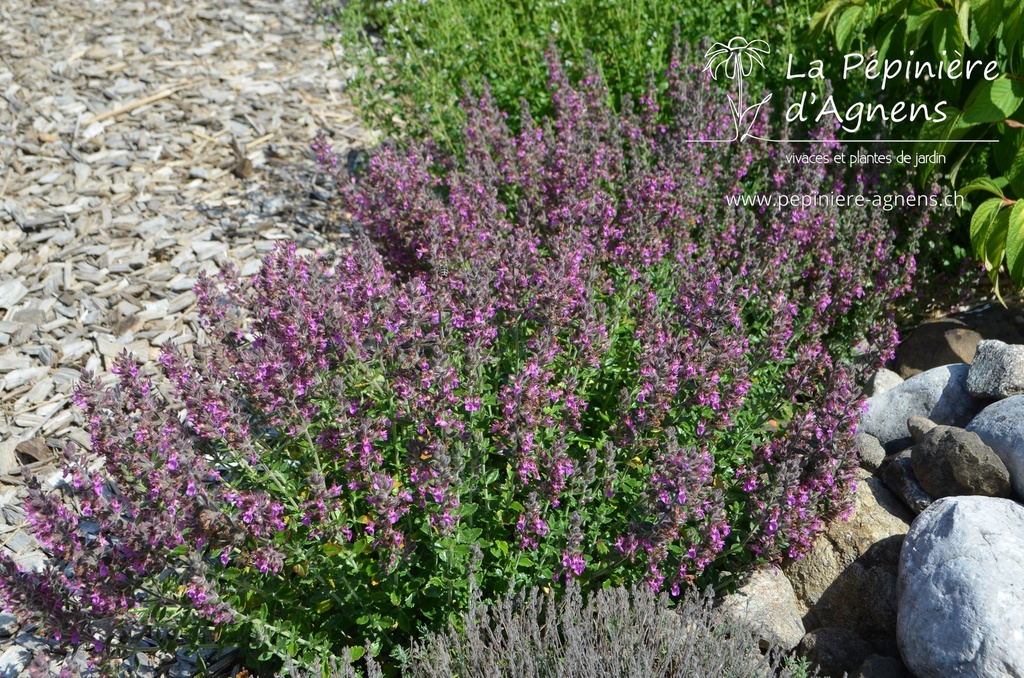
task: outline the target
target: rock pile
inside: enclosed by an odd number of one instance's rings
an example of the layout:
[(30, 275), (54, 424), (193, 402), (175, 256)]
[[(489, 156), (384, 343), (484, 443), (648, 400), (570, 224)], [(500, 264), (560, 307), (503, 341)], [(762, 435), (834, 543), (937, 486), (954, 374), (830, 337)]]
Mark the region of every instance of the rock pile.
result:
[[(1009, 345), (997, 340), (981, 340), (972, 348), (973, 363), (930, 367), (903, 381), (892, 373), (877, 375), (857, 439), (862, 474), (850, 521), (833, 523), (822, 533), (807, 558), (783, 565), (781, 576), (758, 575), (724, 602), (723, 609), (762, 626), (786, 650), (797, 648), (828, 676), (942, 678), (955, 675), (994, 678), (1024, 676), (1024, 471), (1024, 345)], [(794, 629), (798, 620), (807, 633), (800, 639)]]

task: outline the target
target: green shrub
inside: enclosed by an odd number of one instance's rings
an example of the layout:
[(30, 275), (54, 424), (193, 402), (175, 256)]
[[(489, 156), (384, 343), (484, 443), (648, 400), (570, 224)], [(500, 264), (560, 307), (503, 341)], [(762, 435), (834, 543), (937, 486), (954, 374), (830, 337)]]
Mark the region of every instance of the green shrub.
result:
[[(370, 160), (364, 179), (346, 186), (344, 200), (359, 230), (350, 251), (337, 261), (296, 256), (294, 246), (279, 248), (250, 280), (227, 270), (219, 282), (203, 276), (195, 291), (207, 341), (190, 357), (170, 346), (161, 359), (174, 390), (169, 401), (126, 355), (118, 360), (119, 387), (107, 390), (86, 377), (77, 393), (101, 468), (70, 447), (66, 487), (51, 495), (33, 486), (26, 516), (50, 558), (42, 572), (25, 572), (0, 555), (0, 600), (63, 644), (83, 645), (111, 664), (131, 651), (148, 624), (170, 629), (170, 646), (239, 645), (253, 664), (271, 672), (288, 660), (303, 668), (368, 649), (393, 673), (411, 639), (459, 619), (469, 606), (472, 573), (485, 599), (496, 600), (511, 585), (560, 587), (575, 579), (586, 593), (610, 586), (642, 584), (677, 596), (691, 584), (722, 589), (753, 565), (804, 554), (825, 524), (848, 511), (857, 471), (853, 433), (860, 411), (851, 353), (862, 337), (874, 348), (864, 366), (877, 366), (894, 348), (891, 306), (909, 288), (917, 239), (933, 214), (926, 206), (903, 212), (871, 200), (844, 209), (831, 202), (759, 207), (743, 199), (842, 192), (893, 197), (863, 172), (844, 177), (815, 166), (786, 162), (774, 145), (705, 143), (734, 137), (729, 101), (697, 68), (670, 68), (671, 127), (660, 124), (653, 101), (614, 114), (595, 74), (574, 89), (556, 61), (550, 68), (556, 115), (540, 124), (525, 115), (518, 135), (487, 96), (470, 107), (461, 162), (423, 143), (384, 148)], [(755, 137), (769, 135), (763, 119), (754, 124)]]
[[(917, 125), (904, 124), (892, 132), (910, 139), (940, 140), (947, 142), (919, 144), (916, 152), (930, 155), (934, 150), (948, 158), (942, 167), (962, 197), (974, 193), (970, 226), (970, 245), (999, 293), (999, 278), (1003, 265), (1015, 287), (1024, 286), (1024, 165), (1024, 82), (1020, 76), (1024, 56), (1024, 3), (1014, 0), (833, 0), (814, 18), (817, 31), (829, 26), (841, 51), (855, 48), (863, 53), (877, 48), (880, 63), (903, 61), (930, 63), (932, 78), (915, 76), (894, 78), (887, 83), (892, 97), (909, 96), (926, 92), (929, 99), (949, 101), (943, 110), (946, 119)], [(919, 177), (926, 181), (937, 164), (931, 162)], [(991, 140), (996, 143), (953, 143), (967, 139)], [(955, 76), (938, 77), (939, 66)], [(968, 78), (966, 63), (974, 64)]]
[[(398, 132), (432, 136), (453, 145), (466, 118), (458, 106), (466, 84), (474, 97), (481, 94), (485, 78), (499, 108), (510, 113), (513, 126), (517, 125), (521, 99), (529, 103), (532, 116), (545, 116), (552, 112), (552, 98), (547, 79), (546, 53), (552, 44), (563, 55), (572, 80), (582, 76), (592, 53), (616, 107), (627, 93), (636, 98), (647, 93), (650, 76), (653, 72), (659, 93), (666, 89), (673, 33), (678, 25), (683, 43), (701, 44), (705, 39), (726, 42), (735, 35), (768, 40), (777, 50), (796, 51), (800, 36), (819, 0), (638, 0), (623, 2), (616, 0), (351, 0), (333, 11), (332, 30), (337, 30), (338, 59), (355, 75), (349, 89), (369, 125), (390, 134)], [(327, 0), (321, 0), (321, 12), (331, 14)]]

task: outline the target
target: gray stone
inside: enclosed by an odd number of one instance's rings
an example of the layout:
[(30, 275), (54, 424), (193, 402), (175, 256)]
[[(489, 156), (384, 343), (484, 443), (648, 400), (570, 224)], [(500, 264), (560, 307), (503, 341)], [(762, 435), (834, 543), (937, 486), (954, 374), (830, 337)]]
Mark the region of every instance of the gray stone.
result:
[(801, 641), (799, 648), (801, 654), (820, 670), (820, 675), (838, 678), (857, 670), (872, 653), (871, 646), (854, 632), (842, 627), (828, 627), (810, 631)]
[(968, 393), (965, 384), (969, 368), (967, 364), (956, 364), (932, 369), (911, 378), (891, 390), (867, 400), (868, 410), (862, 419), (859, 430), (877, 437), (890, 454), (908, 447), (913, 443), (906, 422), (911, 415), (925, 417), (937, 424), (963, 426), (970, 422), (974, 415), (982, 409), (983, 404)]
[(901, 550), (898, 580), (898, 645), (904, 662), (915, 678), (946, 678), (953, 676), (984, 678), (1017, 677), (1024, 675), (1024, 548), (1024, 507), (1012, 500), (988, 497), (966, 496), (939, 499), (914, 521)]
[(1011, 490), (1008, 471), (1002, 461), (975, 433), (953, 427), (937, 426), (912, 448), (911, 461), (914, 474), (924, 491), (933, 498), (961, 495), (975, 495), (1009, 497)]
[(1024, 394), (1024, 345), (1011, 345), (998, 340), (982, 340), (978, 345), (976, 354), (968, 375), (967, 384), (968, 392), (977, 398), (999, 399), (1011, 396)]
[(925, 417), (915, 416), (910, 416), (907, 421), (907, 428), (914, 442), (917, 443), (931, 430), (938, 425)]
[(886, 456), (886, 452), (877, 438), (869, 434), (858, 432), (854, 438), (854, 443), (857, 449), (861, 467), (872, 472), (877, 470)]
[(905, 667), (901, 661), (897, 658), (878, 655), (876, 654), (868, 657), (856, 672), (852, 674), (851, 678), (908, 678), (908, 674)]
[(833, 521), (817, 536), (809, 553), (802, 559), (784, 563), (783, 571), (791, 581), (807, 630), (828, 626), (840, 626), (849, 628), (866, 638), (895, 634), (896, 624), (895, 590), (900, 548), (913, 516), (879, 479), (862, 470), (860, 474), (852, 512), (848, 521)]
[(890, 490), (903, 501), (906, 506), (910, 508), (913, 513), (918, 514), (930, 505), (935, 500), (923, 488), (914, 473), (912, 463), (912, 448), (886, 458), (885, 462), (880, 472), (880, 476)]
[(865, 393), (869, 397), (879, 395), (892, 389), (905, 381), (900, 375), (893, 371), (885, 368), (881, 368), (869, 379)]
[(1009, 473), (1011, 485), (1018, 498), (1024, 498), (1024, 395), (1012, 396), (989, 405), (971, 421), (966, 430), (977, 434), (981, 440), (993, 450), (1006, 467)]
[(894, 370), (905, 379), (944, 365), (972, 362), (978, 344), (982, 337), (980, 333), (972, 329), (963, 321), (952, 318), (943, 318), (938, 320), (928, 321), (915, 328), (898, 346), (894, 363)]
[(798, 645), (805, 633), (795, 593), (790, 582), (780, 571), (767, 569), (754, 572), (746, 583), (722, 600), (719, 610), (730, 619), (742, 625), (749, 625), (760, 630), (764, 650), (772, 642), (788, 653)]

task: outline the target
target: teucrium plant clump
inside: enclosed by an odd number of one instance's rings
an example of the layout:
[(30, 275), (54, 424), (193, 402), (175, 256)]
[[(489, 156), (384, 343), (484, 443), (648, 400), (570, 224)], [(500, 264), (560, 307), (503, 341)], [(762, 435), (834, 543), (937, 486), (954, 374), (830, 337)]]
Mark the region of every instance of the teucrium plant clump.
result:
[(868, 176), (833, 176), (821, 167), (785, 163), (783, 145), (691, 143), (729, 137), (728, 101), (697, 71), (674, 62), (668, 76), (672, 127), (650, 96), (614, 114), (595, 75), (573, 88), (552, 59), (553, 118), (539, 122), (525, 114), (515, 135), (487, 96), (466, 103), (465, 156), (448, 158), (424, 144), (385, 148), (372, 158), (364, 177), (343, 191), (358, 234), (339, 260), (298, 257), (293, 246), (278, 248), (252, 279), (228, 270), (217, 281), (203, 276), (196, 289), (208, 341), (190, 357), (171, 347), (161, 358), (175, 392), (162, 397), (126, 356), (119, 361), (120, 387), (106, 391), (87, 377), (78, 392), (102, 467), (91, 472), (86, 457), (69, 446), (68, 485), (56, 494), (33, 490), (29, 518), (52, 559), (40, 573), (21, 572), (3, 562), (3, 603), (68, 643), (90, 642), (100, 659), (123, 655), (147, 622), (171, 627), (184, 643), (240, 644), (251, 660), (307, 667), (368, 648), (384, 662), (423, 629), (442, 630), (469, 608), (471, 578), (489, 601), (513, 586), (561, 586), (571, 579), (586, 593), (610, 585), (640, 585), (676, 596), (690, 584), (724, 586), (752, 565), (800, 556), (823, 525), (849, 509), (856, 467), (852, 437), (860, 408), (851, 347), (864, 338), (872, 348), (860, 364), (877, 365), (895, 346), (890, 306), (908, 287), (916, 241), (930, 214), (819, 206), (778, 211), (730, 206), (725, 197), (756, 190), (796, 193), (879, 191)]
[(612, 678), (631, 676), (706, 678), (750, 678), (755, 675), (794, 678), (807, 675), (784, 666), (780, 650), (773, 645), (764, 656), (759, 649), (759, 632), (723, 617), (714, 610), (711, 588), (701, 595), (692, 588), (686, 589), (674, 610), (668, 608), (667, 594), (655, 595), (646, 587), (612, 587), (595, 593), (584, 603), (577, 582), (571, 582), (560, 600), (534, 589), (506, 594), (487, 607), (473, 600), (461, 627), (430, 635), (415, 645), (408, 675), (417, 678), (506, 675), (538, 678), (542, 676)]

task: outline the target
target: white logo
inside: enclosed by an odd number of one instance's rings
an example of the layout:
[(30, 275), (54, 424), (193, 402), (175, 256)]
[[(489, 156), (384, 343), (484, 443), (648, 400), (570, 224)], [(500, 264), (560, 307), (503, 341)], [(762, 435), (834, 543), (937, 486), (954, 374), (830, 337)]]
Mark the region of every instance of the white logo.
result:
[(734, 118), (735, 137), (729, 141), (744, 141), (750, 134), (750, 130), (756, 120), (760, 109), (773, 97), (770, 92), (759, 102), (749, 106), (744, 106), (744, 78), (751, 76), (755, 64), (765, 68), (761, 55), (768, 55), (771, 50), (767, 42), (759, 39), (751, 41), (737, 35), (726, 44), (719, 42), (714, 43), (705, 54), (706, 63), (704, 70), (710, 73), (713, 79), (717, 79), (720, 73), (724, 73), (725, 78), (736, 82), (737, 94), (735, 100), (732, 95), (728, 95)]

